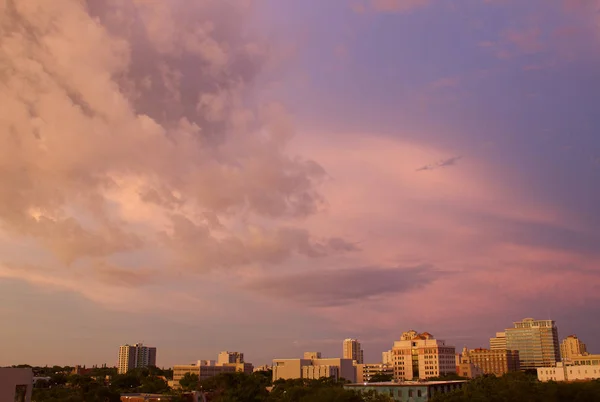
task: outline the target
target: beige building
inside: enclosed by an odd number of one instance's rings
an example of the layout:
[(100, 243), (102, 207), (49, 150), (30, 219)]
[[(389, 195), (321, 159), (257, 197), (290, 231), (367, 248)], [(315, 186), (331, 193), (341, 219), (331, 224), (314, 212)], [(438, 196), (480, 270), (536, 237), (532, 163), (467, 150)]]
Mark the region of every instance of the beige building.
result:
[(490, 350), (505, 350), (507, 349), (506, 338), (506, 333), (504, 332), (497, 332), (495, 337), (491, 338), (490, 339)]
[(254, 369), (252, 364), (243, 362), (239, 363), (224, 363), (220, 365), (213, 360), (199, 360), (195, 363), (184, 365), (173, 365), (173, 383), (175, 388), (179, 387), (179, 381), (188, 373), (198, 375), (200, 381), (208, 378), (213, 377), (222, 373), (233, 372), (243, 372), (247, 374), (253, 373)]
[(369, 382), (374, 375), (378, 374), (382, 374), (389, 375), (393, 378), (394, 369), (392, 364), (387, 364), (378, 363), (374, 364), (356, 364), (356, 382), (359, 383)]
[(581, 356), (587, 354), (587, 349), (585, 344), (575, 335), (569, 335), (562, 341), (560, 346), (561, 358), (562, 362), (568, 362), (572, 361), (572, 358)]
[(455, 350), (454, 346), (446, 345), (445, 341), (436, 339), (430, 334), (426, 332), (420, 334), (413, 330), (403, 333), (399, 341), (395, 341), (392, 350), (393, 355), (394, 379), (400, 381), (407, 380), (426, 379), (456, 372), (456, 367)]
[(129, 370), (137, 368), (144, 368), (150, 366), (156, 366), (156, 347), (148, 347), (141, 344), (130, 345), (126, 344), (119, 347), (118, 366), (118, 374), (126, 374)]
[(220, 366), (225, 364), (236, 363), (243, 363), (244, 361), (244, 357), (243, 353), (237, 352), (222, 351), (218, 354), (217, 365)]
[(352, 382), (356, 382), (356, 373), (355, 368), (351, 359), (337, 358), (315, 358), (313, 359), (274, 359), (272, 367), (273, 372), (272, 377), (274, 382), (280, 379), (297, 379), (301, 378), (312, 379), (318, 379), (322, 377), (332, 377), (336, 379), (345, 379)]
[(578, 366), (581, 365), (588, 365), (586, 366), (595, 365), (599, 365), (600, 363), (600, 354), (585, 354), (587, 355), (577, 356), (572, 356), (570, 364)]
[(518, 371), (520, 367), (519, 356), (518, 351), (504, 350), (492, 350), (480, 348), (468, 350), (465, 347), (461, 356), (461, 364), (471, 364), (478, 369), (474, 373), (478, 371), (482, 374), (492, 374), (497, 376), (501, 376), (509, 372)]
[(562, 362), (558, 362), (555, 367), (549, 367), (537, 368), (538, 380), (543, 382), (550, 381), (580, 381), (600, 379), (600, 364), (592, 365), (567, 365)]
[(350, 359), (354, 361), (358, 364), (362, 364), (364, 361), (363, 355), (363, 351), (361, 348), (360, 342), (356, 339), (347, 338), (343, 342), (343, 355), (342, 355), (344, 359)]
[(320, 352), (304, 352), (303, 358), (306, 359), (319, 359), (322, 357)]
[(506, 336), (506, 349), (511, 350), (516, 350), (519, 352), (520, 365), (521, 370), (534, 369), (540, 367), (554, 367), (560, 360), (560, 351), (556, 323), (552, 320), (536, 320), (532, 318), (526, 318), (522, 320), (514, 323), (514, 328), (509, 328), (505, 330)]
[(33, 383), (33, 373), (31, 368), (0, 368), (0, 401), (13, 402), (31, 402)]
[(391, 350), (387, 350), (389, 351), (382, 352), (382, 364), (386, 364), (391, 365), (393, 364), (393, 354)]

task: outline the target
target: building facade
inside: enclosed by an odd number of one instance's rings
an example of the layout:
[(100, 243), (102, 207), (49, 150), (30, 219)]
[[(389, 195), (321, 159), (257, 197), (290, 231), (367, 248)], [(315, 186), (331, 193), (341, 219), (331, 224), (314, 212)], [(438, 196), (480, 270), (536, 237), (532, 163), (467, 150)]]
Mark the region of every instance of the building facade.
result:
[(0, 401), (13, 402), (31, 402), (33, 383), (33, 372), (31, 368), (0, 368)]
[(560, 348), (561, 360), (564, 362), (570, 362), (574, 357), (578, 357), (587, 354), (587, 349), (585, 344), (575, 335), (568, 335), (561, 343)]
[(140, 368), (144, 368), (150, 366), (156, 366), (156, 347), (147, 347), (142, 344), (128, 345), (121, 345), (119, 349), (118, 368), (118, 374), (124, 374), (131, 369)]
[(274, 382), (280, 379), (298, 379), (302, 378), (311, 379), (318, 379), (324, 377), (332, 377), (337, 380), (344, 379), (352, 382), (356, 382), (356, 372), (352, 359), (336, 358), (318, 358), (314, 359), (273, 359), (272, 371), (272, 378)]
[(217, 365), (221, 366), (221, 365), (233, 363), (243, 363), (244, 361), (244, 354), (239, 352), (235, 352), (223, 351), (218, 354)]
[(182, 365), (173, 365), (173, 381), (174, 387), (179, 388), (179, 382), (187, 373), (198, 375), (199, 379), (202, 380), (224, 373), (243, 372), (247, 374), (253, 373), (254, 369), (252, 364), (243, 362), (237, 363), (227, 363), (219, 364), (212, 360), (199, 360), (195, 363)]
[(347, 338), (343, 342), (343, 355), (342, 355), (344, 359), (349, 359), (353, 360), (358, 364), (364, 363), (363, 355), (363, 351), (361, 348), (360, 342), (356, 339)]
[(389, 351), (382, 352), (382, 364), (393, 364), (393, 354), (391, 350), (387, 350)]
[(434, 381), (430, 382), (417, 382), (395, 383), (384, 383), (350, 384), (344, 385), (344, 388), (363, 393), (373, 391), (390, 397), (396, 402), (423, 402), (430, 401), (436, 395), (445, 393), (460, 389), (464, 385), (465, 381)]
[(539, 367), (554, 367), (560, 360), (560, 351), (556, 323), (552, 320), (535, 320), (532, 318), (527, 318), (514, 323), (514, 328), (510, 328), (506, 329), (506, 349), (511, 350), (516, 350), (519, 352), (520, 366), (521, 370), (531, 369), (535, 369)]
[(359, 383), (370, 382), (373, 376), (380, 374), (387, 375), (393, 378), (394, 368), (392, 364), (387, 364), (378, 363), (374, 364), (356, 364), (356, 382)]
[(501, 376), (509, 372), (516, 371), (520, 369), (519, 351), (511, 350), (492, 350), (481, 348), (468, 350), (464, 349), (461, 358), (461, 363), (471, 363), (483, 374), (492, 374), (497, 376)]
[(543, 382), (550, 381), (583, 381), (600, 379), (600, 364), (594, 365), (568, 365), (562, 362), (558, 362), (555, 367), (545, 367), (537, 369), (538, 380)]
[(392, 349), (394, 373), (394, 379), (400, 381), (407, 380), (426, 379), (456, 372), (456, 363), (455, 350), (454, 346), (446, 345), (445, 341), (436, 339), (430, 334), (426, 332), (420, 334), (413, 330), (403, 333), (399, 341), (395, 341)]
[(497, 332), (495, 337), (491, 338), (490, 339), (490, 350), (506, 350), (507, 348), (506, 337), (506, 333), (504, 332)]

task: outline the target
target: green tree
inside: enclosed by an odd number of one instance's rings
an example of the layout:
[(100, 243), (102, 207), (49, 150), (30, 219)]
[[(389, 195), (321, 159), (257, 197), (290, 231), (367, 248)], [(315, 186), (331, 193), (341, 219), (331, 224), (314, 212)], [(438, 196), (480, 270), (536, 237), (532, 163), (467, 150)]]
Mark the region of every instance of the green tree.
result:
[(371, 378), (368, 382), (372, 383), (377, 382), (387, 382), (392, 381), (393, 377), (391, 374), (387, 374), (382, 372), (379, 372), (374, 375)]
[(199, 377), (197, 374), (187, 373), (180, 380), (179, 382), (184, 391), (188, 391), (197, 390), (199, 386)]

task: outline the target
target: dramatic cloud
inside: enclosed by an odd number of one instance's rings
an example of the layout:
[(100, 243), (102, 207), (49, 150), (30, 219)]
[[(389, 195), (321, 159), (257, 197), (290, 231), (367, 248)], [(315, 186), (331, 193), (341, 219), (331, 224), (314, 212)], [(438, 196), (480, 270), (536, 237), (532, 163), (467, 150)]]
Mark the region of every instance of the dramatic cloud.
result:
[(441, 272), (429, 265), (422, 265), (414, 267), (394, 268), (372, 267), (345, 269), (338, 269), (334, 271), (309, 271), (287, 276), (267, 278), (249, 286), (249, 288), (266, 295), (316, 307), (342, 306), (393, 294), (400, 294), (424, 287), (440, 276)]
[(0, 24), (3, 39), (0, 55), (2, 66), (0, 101), (3, 110), (0, 120), (0, 222), (5, 233), (33, 239), (67, 265), (82, 259), (105, 258), (162, 244), (175, 256), (175, 260), (199, 270), (257, 262), (280, 261), (295, 253), (310, 257), (350, 250), (337, 240), (314, 241), (308, 232), (279, 224), (282, 220), (314, 214), (324, 205), (317, 186), (326, 173), (317, 163), (288, 154), (286, 146), (294, 131), (290, 118), (282, 105), (254, 100), (251, 89), (263, 65), (269, 62), (269, 49), (245, 30), (244, 19), (252, 10), (251, 2), (214, 0), (154, 2), (134, 0), (79, 1), (63, 0), (49, 2), (9, 0), (3, 3)]

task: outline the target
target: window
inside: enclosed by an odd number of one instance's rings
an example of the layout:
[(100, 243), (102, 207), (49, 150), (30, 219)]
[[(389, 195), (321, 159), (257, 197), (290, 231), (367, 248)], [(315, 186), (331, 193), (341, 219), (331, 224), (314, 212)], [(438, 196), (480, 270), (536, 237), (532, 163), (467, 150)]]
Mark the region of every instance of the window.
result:
[(421, 390), (417, 390), (417, 397), (421, 397), (422, 395), (422, 391)]
[(27, 391), (27, 385), (16, 385), (15, 389), (15, 393), (14, 402), (25, 402), (25, 399)]

